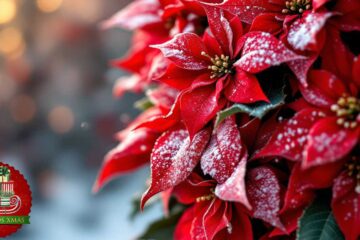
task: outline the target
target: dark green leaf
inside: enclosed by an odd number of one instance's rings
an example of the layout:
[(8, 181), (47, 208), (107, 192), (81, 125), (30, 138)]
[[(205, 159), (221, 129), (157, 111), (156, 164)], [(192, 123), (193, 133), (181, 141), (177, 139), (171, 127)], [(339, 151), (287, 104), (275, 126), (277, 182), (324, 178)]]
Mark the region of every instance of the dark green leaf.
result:
[(170, 216), (159, 220), (152, 223), (147, 229), (143, 235), (136, 239), (141, 240), (145, 240), (143, 239), (150, 240), (158, 240), (173, 239), (173, 234), (177, 223), (181, 216), (182, 212), (182, 208), (181, 207), (174, 209), (170, 215)]
[(215, 125), (217, 126), (227, 117), (237, 113), (246, 113), (254, 117), (261, 118), (265, 116), (268, 112), (284, 104), (284, 101), (286, 96), (284, 92), (285, 86), (284, 81), (281, 81), (270, 84), (266, 84), (269, 86), (263, 86), (264, 91), (266, 95), (270, 101), (270, 103), (264, 102), (260, 102), (252, 104), (234, 104), (230, 107), (222, 111), (218, 112)]
[(297, 234), (297, 240), (344, 240), (343, 234), (341, 232), (334, 218), (329, 205), (321, 201), (318, 200), (313, 202), (311, 206), (306, 209), (298, 224), (299, 228)]

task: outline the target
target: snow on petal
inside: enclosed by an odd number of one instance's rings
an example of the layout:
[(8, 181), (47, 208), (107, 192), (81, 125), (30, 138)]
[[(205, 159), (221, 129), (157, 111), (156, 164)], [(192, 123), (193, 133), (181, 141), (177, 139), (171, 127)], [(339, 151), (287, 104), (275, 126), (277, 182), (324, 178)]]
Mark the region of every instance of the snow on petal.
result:
[(233, 14), (238, 15), (241, 20), (246, 23), (251, 24), (254, 18), (259, 15), (266, 12), (271, 11), (275, 11), (279, 10), (277, 6), (276, 5), (271, 3), (271, 1), (267, 0), (225, 0), (220, 3), (205, 3), (208, 5), (214, 6), (228, 11), (232, 13)]
[(315, 125), (314, 125), (309, 133), (308, 140), (304, 153), (304, 159), (302, 167), (307, 168), (312, 166), (316, 166), (330, 163), (339, 160), (350, 152), (358, 142), (360, 128), (351, 129), (347, 129), (341, 126), (336, 123), (338, 117), (328, 117), (318, 121)]
[(128, 6), (107, 20), (102, 23), (102, 28), (120, 27), (124, 28), (128, 30), (135, 30), (145, 26), (160, 22), (162, 21), (161, 17), (159, 13), (160, 5), (157, 0), (137, 0), (128, 5)]
[(328, 18), (334, 14), (332, 13), (309, 13), (307, 16), (300, 18), (294, 22), (291, 26), (288, 34), (287, 39), (289, 43), (294, 49), (301, 50), (305, 50), (312, 44), (316, 44), (316, 37), (325, 24)]
[(127, 134), (126, 138), (123, 139), (121, 143), (107, 154), (96, 181), (94, 185), (93, 190), (95, 192), (99, 191), (106, 183), (117, 177), (133, 171), (137, 169), (145, 164), (149, 161), (151, 151), (154, 144), (158, 135), (152, 132), (145, 129), (138, 129), (140, 130), (131, 131)]
[(281, 156), (290, 160), (296, 161), (300, 161), (303, 157), (303, 150), (306, 144), (309, 131), (315, 122), (324, 116), (324, 113), (316, 109), (308, 108), (299, 112), (292, 118), (280, 124), (278, 128), (275, 130), (266, 146), (260, 150), (260, 152), (256, 153), (255, 158), (273, 156)]
[(234, 36), (233, 31), (230, 25), (230, 21), (225, 17), (225, 14), (223, 10), (210, 6), (204, 5), (204, 8), (208, 17), (209, 26), (211, 30), (212, 33), (221, 46), (224, 53), (227, 55), (233, 56), (233, 38)]
[(253, 208), (253, 216), (266, 222), (276, 227), (284, 229), (284, 227), (279, 218), (279, 214), (281, 201), (281, 187), (279, 182), (275, 173), (271, 168), (264, 166), (252, 169), (248, 172), (247, 181), (247, 189), (248, 197)]
[(191, 173), (199, 161), (203, 151), (210, 137), (210, 129), (205, 129), (197, 133), (191, 142), (188, 133), (185, 129), (176, 129), (174, 130), (170, 130), (164, 133), (156, 142), (151, 155), (151, 185), (142, 198), (141, 203), (141, 207), (143, 208), (147, 200), (157, 193), (168, 189), (178, 184), (186, 179)]
[(332, 208), (335, 219), (344, 234), (346, 239), (353, 240), (357, 240), (360, 235), (360, 227), (359, 229), (360, 221), (360, 194), (354, 191), (356, 184), (355, 179), (348, 176), (347, 172), (344, 171), (341, 175), (334, 180), (333, 191)]
[(257, 73), (270, 67), (271, 66), (276, 66), (282, 63), (305, 58), (302, 56), (298, 55), (290, 50), (280, 41), (269, 33), (263, 32), (251, 32), (244, 36), (245, 40), (246, 38), (243, 49), (242, 57), (233, 65), (239, 67), (245, 71), (253, 73)]
[(178, 67), (189, 70), (199, 70), (206, 69), (209, 64), (207, 58), (201, 55), (202, 52), (207, 52), (206, 48), (201, 39), (198, 35), (191, 33), (184, 33), (176, 35), (170, 40), (162, 44), (156, 45), (152, 45), (152, 47), (160, 49), (164, 56), (174, 62)]
[(238, 129), (234, 119), (231, 117), (229, 117), (218, 126), (215, 130), (211, 138), (210, 142), (201, 158), (201, 167), (204, 173), (209, 175), (214, 178), (217, 182), (221, 184), (225, 182), (233, 173), (241, 159), (241, 156), (244, 150), (241, 142), (240, 133)]
[(218, 184), (215, 189), (215, 195), (221, 199), (225, 201), (233, 201), (242, 203), (245, 206), (249, 209), (251, 209), (251, 206), (248, 200), (246, 193), (245, 183), (246, 165), (248, 155), (246, 153), (231, 176), (222, 184)]

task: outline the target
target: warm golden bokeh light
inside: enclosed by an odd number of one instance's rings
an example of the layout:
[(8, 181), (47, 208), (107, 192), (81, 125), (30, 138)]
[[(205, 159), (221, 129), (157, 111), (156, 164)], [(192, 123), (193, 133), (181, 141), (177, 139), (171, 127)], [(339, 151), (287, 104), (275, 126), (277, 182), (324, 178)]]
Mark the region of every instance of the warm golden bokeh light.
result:
[(63, 134), (68, 132), (73, 128), (74, 124), (74, 115), (70, 108), (69, 108), (65, 106), (57, 106), (51, 110), (48, 116), (48, 122), (53, 131), (60, 134)]
[(18, 95), (20, 96), (16, 96), (11, 102), (10, 105), (10, 109), (11, 115), (15, 122), (24, 123), (31, 121), (34, 117), (36, 112), (36, 105), (34, 101), (30, 96), (24, 95)]
[(4, 54), (5, 55), (11, 55), (25, 48), (25, 43), (21, 32), (16, 28), (12, 27), (8, 27), (0, 31), (0, 53)]
[(39, 10), (48, 13), (53, 12), (59, 9), (63, 1), (64, 0), (36, 0), (36, 3)]
[(0, 0), (0, 24), (8, 23), (9, 22), (14, 19), (15, 16), (17, 11), (16, 4), (14, 1), (15, 0)]

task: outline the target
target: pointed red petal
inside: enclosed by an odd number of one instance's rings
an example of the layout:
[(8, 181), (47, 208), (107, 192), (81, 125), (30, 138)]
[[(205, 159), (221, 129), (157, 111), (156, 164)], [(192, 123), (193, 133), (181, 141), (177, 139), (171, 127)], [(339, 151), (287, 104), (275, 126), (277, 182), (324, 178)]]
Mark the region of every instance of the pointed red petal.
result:
[(191, 33), (183, 33), (175, 36), (169, 41), (162, 44), (157, 45), (153, 45), (152, 47), (160, 49), (164, 55), (166, 57), (172, 61), (181, 68), (189, 70), (198, 70), (207, 69), (209, 64), (209, 60), (205, 57), (201, 55), (201, 52), (207, 52), (206, 48), (201, 39), (198, 35)]
[(271, 66), (276, 66), (282, 63), (292, 61), (298, 59), (303, 59), (304, 57), (296, 54), (290, 50), (280, 41), (269, 33), (263, 32), (251, 32), (244, 36), (245, 40), (242, 56), (234, 65), (248, 72), (257, 73), (270, 67)]
[(302, 160), (303, 156), (303, 150), (307, 141), (307, 136), (310, 129), (317, 120), (323, 117), (323, 113), (317, 109), (309, 108), (299, 111), (291, 120), (287, 120), (280, 124), (278, 128), (273, 132), (272, 136), (269, 141), (264, 148), (257, 153), (254, 158), (273, 156), (281, 156), (290, 160), (297, 161)]
[(330, 108), (330, 106), (336, 102), (343, 94), (347, 92), (345, 85), (335, 76), (329, 72), (322, 70), (313, 70), (309, 72), (308, 78), (309, 76), (308, 83), (309, 83), (308, 87), (300, 86), (300, 89), (306, 101), (316, 106), (321, 107), (325, 107)]
[(318, 57), (318, 53), (316, 53), (309, 56), (305, 59), (302, 59), (291, 61), (287, 63), (289, 67), (298, 79), (302, 86), (307, 87), (308, 85), (307, 80), (307, 76), (308, 72), (313, 64), (317, 58)]
[(215, 235), (225, 228), (230, 225), (231, 216), (227, 216), (227, 209), (228, 205), (227, 203), (215, 198), (214, 200), (203, 202), (197, 203), (195, 206), (195, 216), (192, 227), (191, 232), (193, 239), (206, 240), (214, 239)]
[(348, 176), (346, 172), (343, 172), (339, 177), (335, 179), (333, 189), (333, 194), (332, 207), (333, 213), (338, 224), (344, 235), (347, 240), (357, 240), (360, 235), (360, 198), (360, 194), (355, 192), (356, 183), (355, 179)]
[(221, 199), (225, 201), (233, 201), (241, 203), (246, 207), (251, 210), (251, 207), (246, 194), (245, 181), (246, 167), (247, 157), (247, 153), (241, 160), (231, 176), (222, 184), (218, 184), (215, 189), (215, 195), (219, 197)]
[(277, 20), (276, 18), (276, 14), (272, 13), (265, 13), (256, 17), (252, 23), (249, 31), (253, 32), (254, 31), (261, 31), (268, 32), (274, 35), (276, 35), (282, 31), (282, 26), (281, 21)]
[(236, 124), (234, 119), (231, 116), (222, 122), (215, 130), (212, 136), (209, 144), (203, 154), (201, 158), (201, 167), (204, 173), (209, 175), (214, 178), (217, 182), (221, 184), (225, 182), (233, 173), (246, 151), (242, 145), (239, 131)]
[(259, 101), (264, 101), (269, 102), (268, 98), (264, 93), (256, 77), (252, 74), (246, 72), (237, 67), (235, 76), (231, 77), (229, 83), (224, 90), (224, 94), (228, 100), (237, 103), (253, 103)]
[(284, 228), (279, 218), (279, 214), (281, 201), (281, 186), (275, 173), (271, 168), (267, 167), (258, 167), (248, 171), (247, 182), (247, 187), (248, 197), (253, 208), (253, 216), (266, 222), (276, 227), (280, 228)]
[(194, 207), (192, 206), (185, 210), (178, 223), (175, 229), (174, 236), (174, 240), (192, 240), (192, 238), (190, 234), (189, 233), (191, 230), (192, 223), (194, 219)]
[(199, 73), (198, 71), (185, 70), (181, 68), (180, 68), (173, 63), (170, 63), (167, 68), (166, 71), (158, 80), (174, 88), (181, 90), (188, 88)]
[(259, 15), (266, 12), (279, 12), (282, 10), (279, 7), (267, 0), (259, 0), (255, 1), (247, 0), (227, 0), (219, 4), (219, 3), (214, 4), (208, 3), (206, 4), (213, 6), (221, 8), (226, 10), (236, 15), (238, 15), (241, 20), (246, 23), (251, 24), (254, 18)]
[(121, 27), (130, 30), (135, 30), (151, 24), (158, 23), (162, 21), (159, 13), (160, 5), (158, 1), (154, 0), (136, 0), (107, 20), (103, 22), (102, 27), (106, 28), (117, 27)]
[(329, 18), (334, 15), (332, 13), (310, 13), (300, 18), (293, 23), (290, 28), (288, 33), (287, 40), (291, 46), (295, 49), (300, 50), (306, 50), (315, 48), (318, 49), (317, 42), (317, 34), (321, 31), (327, 20)]
[(230, 24), (230, 20), (226, 16), (224, 11), (218, 8), (204, 4), (203, 6), (205, 10), (208, 17), (209, 26), (213, 35), (220, 45), (224, 54), (230, 56), (230, 58), (233, 57), (233, 46), (234, 34)]
[(302, 166), (305, 168), (321, 165), (336, 161), (343, 157), (350, 152), (357, 143), (359, 136), (360, 128), (352, 129), (347, 129), (341, 126), (336, 123), (337, 119), (336, 117), (328, 117), (318, 121), (315, 125), (314, 125), (309, 133), (308, 140), (305, 150), (304, 155), (304, 160)]
[(191, 143), (188, 133), (185, 129), (176, 129), (165, 132), (156, 142), (151, 157), (151, 185), (142, 198), (141, 203), (141, 207), (143, 208), (147, 200), (157, 193), (163, 191), (176, 185), (185, 180), (190, 174), (199, 161), (203, 151), (210, 137), (210, 129), (205, 129), (195, 135)]
[(151, 151), (156, 139), (158, 135), (143, 129), (130, 132), (128, 136), (115, 148), (109, 152), (106, 156), (103, 164), (93, 188), (93, 191), (96, 192), (100, 190), (104, 185), (114, 178), (130, 172), (135, 170), (147, 163), (148, 163)]
[(217, 112), (223, 107), (225, 103), (224, 99), (220, 99), (220, 95), (222, 88), (222, 82), (220, 79), (216, 84), (216, 89), (214, 89), (214, 84), (210, 85), (196, 88), (192, 90), (186, 92), (182, 95), (180, 100), (181, 108), (181, 114), (184, 122), (189, 132), (191, 137), (198, 131), (204, 127), (209, 121), (213, 119)]

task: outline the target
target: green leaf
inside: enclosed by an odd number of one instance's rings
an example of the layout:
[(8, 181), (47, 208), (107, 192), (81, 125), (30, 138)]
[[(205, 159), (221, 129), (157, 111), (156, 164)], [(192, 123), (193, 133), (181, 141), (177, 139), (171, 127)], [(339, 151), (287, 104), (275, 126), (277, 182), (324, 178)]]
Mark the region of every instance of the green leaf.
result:
[(134, 103), (135, 108), (140, 109), (138, 110), (144, 111), (154, 106), (154, 105), (150, 100), (148, 97), (145, 97), (139, 100)]
[(284, 104), (286, 96), (284, 92), (285, 86), (284, 81), (280, 81), (276, 82), (265, 84), (269, 86), (262, 86), (266, 95), (270, 101), (270, 103), (264, 102), (259, 102), (252, 104), (234, 104), (230, 107), (222, 111), (218, 112), (215, 126), (217, 126), (226, 118), (234, 114), (239, 113), (246, 113), (253, 117), (262, 118), (270, 111)]
[(158, 220), (152, 223), (147, 229), (143, 235), (137, 238), (137, 239), (141, 240), (146, 239), (156, 240), (173, 239), (173, 235), (176, 225), (178, 222), (182, 214), (183, 208), (179, 207), (173, 210), (169, 217), (166, 217)]
[(299, 240), (344, 240), (343, 234), (341, 232), (335, 220), (331, 211), (330, 206), (322, 201), (317, 200), (313, 202), (311, 206), (310, 206), (304, 211), (303, 215), (299, 221), (298, 225), (299, 227), (296, 239)]

